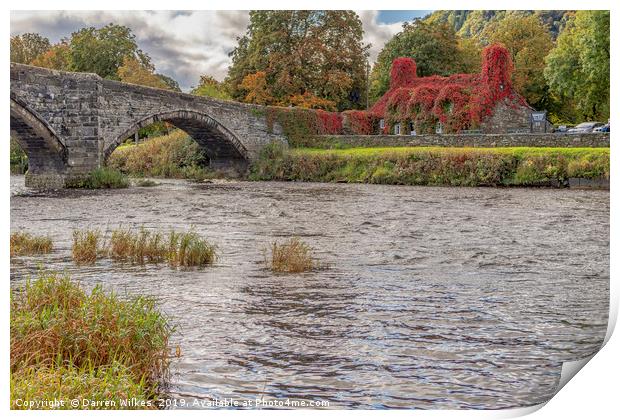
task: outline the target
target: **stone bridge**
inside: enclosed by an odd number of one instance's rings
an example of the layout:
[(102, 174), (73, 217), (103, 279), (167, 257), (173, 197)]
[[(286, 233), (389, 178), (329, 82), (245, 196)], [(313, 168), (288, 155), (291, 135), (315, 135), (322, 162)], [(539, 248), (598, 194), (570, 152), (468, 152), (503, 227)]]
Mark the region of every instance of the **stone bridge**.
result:
[(26, 185), (37, 188), (61, 188), (69, 180), (82, 177), (90, 171), (103, 165), (114, 149), (141, 128), (157, 121), (165, 121), (187, 132), (203, 149), (213, 167), (236, 166), (243, 167), (256, 158), (261, 148), (273, 141), (286, 142), (280, 126), (268, 124), (265, 110), (259, 106), (197, 96), (103, 79), (96, 74), (63, 72), (19, 64), (11, 63), (10, 76), (10, 119), (11, 133), (29, 157), (29, 168), (26, 178)]

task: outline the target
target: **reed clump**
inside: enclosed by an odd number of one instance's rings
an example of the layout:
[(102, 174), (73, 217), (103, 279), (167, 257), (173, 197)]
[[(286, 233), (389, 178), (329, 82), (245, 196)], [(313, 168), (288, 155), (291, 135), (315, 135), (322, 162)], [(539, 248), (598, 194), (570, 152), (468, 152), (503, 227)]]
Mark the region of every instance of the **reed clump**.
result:
[(110, 240), (109, 255), (113, 260), (120, 261), (127, 261), (138, 264), (151, 263), (158, 263), (167, 259), (168, 251), (165, 240), (164, 235), (158, 232), (150, 232), (143, 228), (136, 232), (129, 229), (120, 228), (113, 231)]
[(266, 256), (266, 264), (268, 268), (275, 272), (296, 273), (310, 271), (318, 267), (312, 256), (310, 247), (298, 237), (293, 237), (280, 244), (276, 241), (271, 244), (271, 257)]
[(11, 292), (10, 329), (11, 400), (42, 400), (79, 398), (118, 400), (134, 397), (142, 400), (155, 398), (167, 381), (171, 354), (168, 341), (173, 329), (163, 314), (158, 310), (154, 299), (142, 296), (122, 298), (113, 293), (106, 293), (99, 285), (89, 294), (66, 276), (43, 273), (34, 281), (28, 281), (24, 288)]
[(168, 260), (170, 265), (182, 267), (209, 265), (217, 261), (217, 247), (211, 244), (205, 239), (199, 236), (193, 229), (192, 231), (179, 233), (171, 231), (168, 237)]
[(167, 261), (171, 266), (182, 267), (212, 265), (217, 259), (217, 247), (191, 229), (189, 232), (179, 232), (171, 231), (167, 236), (158, 232), (150, 232), (143, 228), (137, 231), (120, 228), (112, 232), (108, 255), (115, 261), (128, 261), (135, 264), (156, 263)]
[(52, 252), (53, 247), (52, 238), (45, 236), (38, 236), (23, 232), (13, 232), (10, 237), (10, 256), (17, 256), (41, 254), (46, 254)]
[(93, 264), (103, 252), (104, 247), (100, 230), (87, 230), (74, 230), (73, 235), (72, 256), (74, 261), (79, 264)]

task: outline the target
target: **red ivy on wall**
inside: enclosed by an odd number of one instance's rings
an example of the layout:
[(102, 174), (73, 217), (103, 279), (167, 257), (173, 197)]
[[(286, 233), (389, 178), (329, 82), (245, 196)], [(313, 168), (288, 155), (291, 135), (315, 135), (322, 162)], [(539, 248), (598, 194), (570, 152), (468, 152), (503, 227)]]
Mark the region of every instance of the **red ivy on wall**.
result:
[(458, 132), (464, 129), (476, 127), (487, 116), (491, 115), (496, 104), (507, 98), (513, 106), (526, 105), (525, 100), (512, 89), (511, 76), (514, 69), (510, 55), (506, 48), (496, 43), (484, 49), (483, 56), (482, 70), (480, 74), (455, 74), (447, 77), (435, 76), (418, 78), (415, 74), (415, 62), (410, 58), (402, 57), (394, 60), (391, 72), (390, 89), (372, 108), (373, 113), (383, 116), (386, 122), (386, 133), (396, 122), (413, 122), (418, 132), (432, 132), (437, 121), (444, 124), (445, 132)]

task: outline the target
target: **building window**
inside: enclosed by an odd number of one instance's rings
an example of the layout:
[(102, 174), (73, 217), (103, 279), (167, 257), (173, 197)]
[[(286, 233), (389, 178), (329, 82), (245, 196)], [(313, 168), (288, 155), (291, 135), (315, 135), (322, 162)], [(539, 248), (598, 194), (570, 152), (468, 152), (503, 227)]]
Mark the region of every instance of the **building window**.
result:
[(412, 122), (410, 122), (409, 125), (410, 135), (414, 136), (417, 135), (415, 128), (415, 124)]
[(380, 119), (379, 121), (379, 125), (380, 129), (384, 129), (385, 127), (385, 123), (384, 119)]
[(398, 123), (394, 125), (394, 134), (396, 135), (400, 135), (400, 123)]

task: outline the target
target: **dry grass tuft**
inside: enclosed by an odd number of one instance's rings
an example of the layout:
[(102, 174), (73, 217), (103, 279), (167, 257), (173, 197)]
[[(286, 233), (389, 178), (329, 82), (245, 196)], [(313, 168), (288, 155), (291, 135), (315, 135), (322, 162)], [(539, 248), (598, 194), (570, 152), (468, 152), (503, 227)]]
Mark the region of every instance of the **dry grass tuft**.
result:
[(111, 236), (109, 252), (109, 256), (114, 260), (121, 261), (130, 261), (131, 263), (144, 264), (145, 262), (158, 263), (167, 259), (167, 248), (163, 235), (157, 232), (152, 233), (142, 228), (136, 233), (129, 229), (120, 228), (113, 231)]
[(312, 257), (310, 247), (304, 242), (298, 238), (294, 237), (285, 241), (281, 244), (274, 242), (271, 247), (271, 258), (266, 257), (266, 264), (268, 268), (275, 272), (296, 273), (310, 271), (318, 267)]
[(217, 259), (217, 248), (199, 235), (193, 231), (179, 233), (172, 231), (166, 236), (158, 232), (150, 232), (142, 228), (137, 232), (121, 228), (113, 231), (110, 243), (109, 256), (113, 259), (119, 261), (127, 261), (137, 264), (167, 262), (172, 266), (201, 266), (213, 264)]
[(10, 256), (32, 255), (37, 254), (44, 254), (52, 252), (52, 241), (50, 237), (40, 236), (36, 236), (23, 232), (16, 232), (11, 234), (10, 239)]
[(102, 236), (99, 230), (73, 230), (73, 237), (72, 256), (74, 261), (79, 264), (90, 264), (94, 263), (102, 252), (103, 248), (102, 240)]

